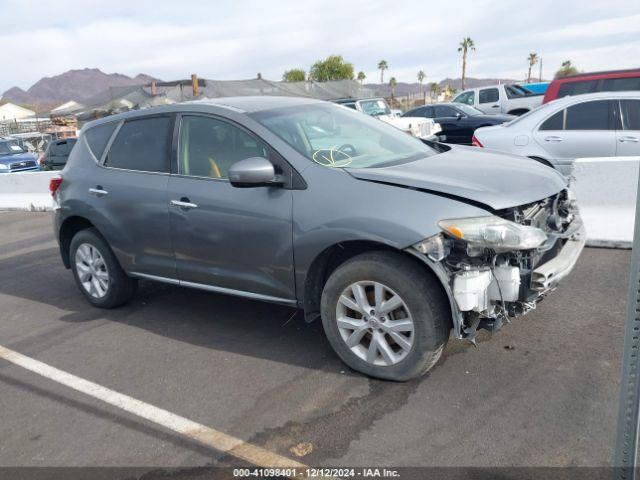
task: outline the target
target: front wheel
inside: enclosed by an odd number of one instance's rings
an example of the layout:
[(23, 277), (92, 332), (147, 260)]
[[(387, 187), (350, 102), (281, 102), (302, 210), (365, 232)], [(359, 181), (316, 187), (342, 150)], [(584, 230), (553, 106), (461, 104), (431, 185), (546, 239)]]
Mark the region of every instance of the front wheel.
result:
[(321, 305), (323, 326), (329, 342), (343, 361), (353, 369), (374, 377), (398, 381), (404, 381), (425, 373), (434, 366), (440, 357), (447, 341), (451, 327), (451, 317), (449, 305), (441, 287), (432, 275), (412, 259), (402, 254), (393, 252), (371, 252), (357, 256), (342, 265), (329, 277), (323, 291)]

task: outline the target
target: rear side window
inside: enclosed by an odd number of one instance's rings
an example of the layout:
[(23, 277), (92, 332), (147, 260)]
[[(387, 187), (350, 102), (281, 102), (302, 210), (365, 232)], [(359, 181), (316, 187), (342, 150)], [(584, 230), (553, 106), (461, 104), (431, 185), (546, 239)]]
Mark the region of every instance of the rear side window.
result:
[(625, 130), (640, 130), (640, 100), (622, 100), (621, 102), (623, 122)]
[(640, 90), (640, 76), (635, 78), (625, 78), (605, 79), (603, 86), (603, 91), (625, 91)]
[(567, 108), (565, 130), (608, 130), (610, 127), (610, 109), (608, 100), (586, 102), (571, 106)]
[(86, 131), (84, 135), (87, 143), (91, 151), (97, 160), (100, 160), (103, 154), (109, 140), (117, 125), (117, 122), (113, 122), (93, 127)]
[(149, 172), (169, 172), (169, 129), (171, 122), (171, 118), (167, 116), (131, 120), (126, 122), (119, 131), (111, 147), (105, 160), (105, 165), (110, 167)]
[(490, 88), (488, 89), (484, 89), (479, 91), (479, 103), (486, 103), (497, 102), (499, 99), (499, 93), (497, 88)]
[(540, 130), (563, 130), (563, 122), (564, 110), (561, 110), (550, 117), (541, 125)]
[(450, 107), (444, 106), (436, 106), (435, 109), (435, 117), (437, 118), (448, 117), (455, 117), (458, 112), (454, 109)]
[(570, 95), (576, 95), (596, 92), (597, 90), (598, 80), (592, 80), (588, 81), (581, 81), (562, 83), (558, 91), (558, 97), (562, 97)]

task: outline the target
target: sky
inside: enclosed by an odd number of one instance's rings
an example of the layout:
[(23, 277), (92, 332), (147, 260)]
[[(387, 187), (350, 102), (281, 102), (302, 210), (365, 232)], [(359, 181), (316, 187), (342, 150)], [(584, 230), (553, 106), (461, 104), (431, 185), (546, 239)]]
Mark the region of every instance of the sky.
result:
[(26, 89), (43, 76), (54, 76), (70, 69), (98, 68), (107, 73), (121, 73), (131, 76), (144, 73), (166, 80), (188, 78), (192, 72), (203, 78), (226, 80), (254, 78), (259, 71), (267, 79), (279, 80), (285, 70), (292, 68), (308, 69), (317, 60), (337, 53), (354, 64), (355, 71), (364, 71), (368, 82), (380, 82), (377, 63), (384, 58), (389, 66), (384, 81), (393, 76), (400, 82), (415, 82), (418, 70), (426, 72), (426, 82), (461, 76), (461, 59), (456, 47), (464, 37), (472, 37), (477, 51), (469, 53), (467, 77), (523, 79), (526, 75), (528, 52), (537, 52), (543, 63), (543, 78), (550, 78), (564, 60), (570, 59), (575, 66), (584, 71), (640, 67), (640, 0), (483, 0), (431, 1), (377, 0), (161, 1), (131, 0), (75, 1), (0, 0), (0, 43), (3, 47), (4, 64), (0, 78), (0, 93), (15, 85)]

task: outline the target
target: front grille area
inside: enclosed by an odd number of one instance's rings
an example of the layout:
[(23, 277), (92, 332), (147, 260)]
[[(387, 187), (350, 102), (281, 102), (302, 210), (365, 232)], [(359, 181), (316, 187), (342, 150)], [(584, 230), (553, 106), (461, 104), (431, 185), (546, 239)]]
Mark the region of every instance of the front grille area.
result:
[(32, 160), (27, 160), (29, 161), (25, 161), (15, 162), (10, 164), (10, 169), (14, 170), (15, 169), (30, 168), (35, 166), (36, 162)]

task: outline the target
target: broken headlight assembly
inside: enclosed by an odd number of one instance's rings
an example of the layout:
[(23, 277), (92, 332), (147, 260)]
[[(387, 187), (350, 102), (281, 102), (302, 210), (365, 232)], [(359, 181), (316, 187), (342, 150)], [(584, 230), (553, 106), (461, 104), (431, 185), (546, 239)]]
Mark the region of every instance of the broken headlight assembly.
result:
[(532, 249), (538, 247), (546, 241), (547, 236), (541, 229), (516, 223), (497, 216), (489, 216), (442, 220), (438, 222), (438, 226), (451, 237), (475, 245), (492, 249), (496, 251), (507, 251)]

